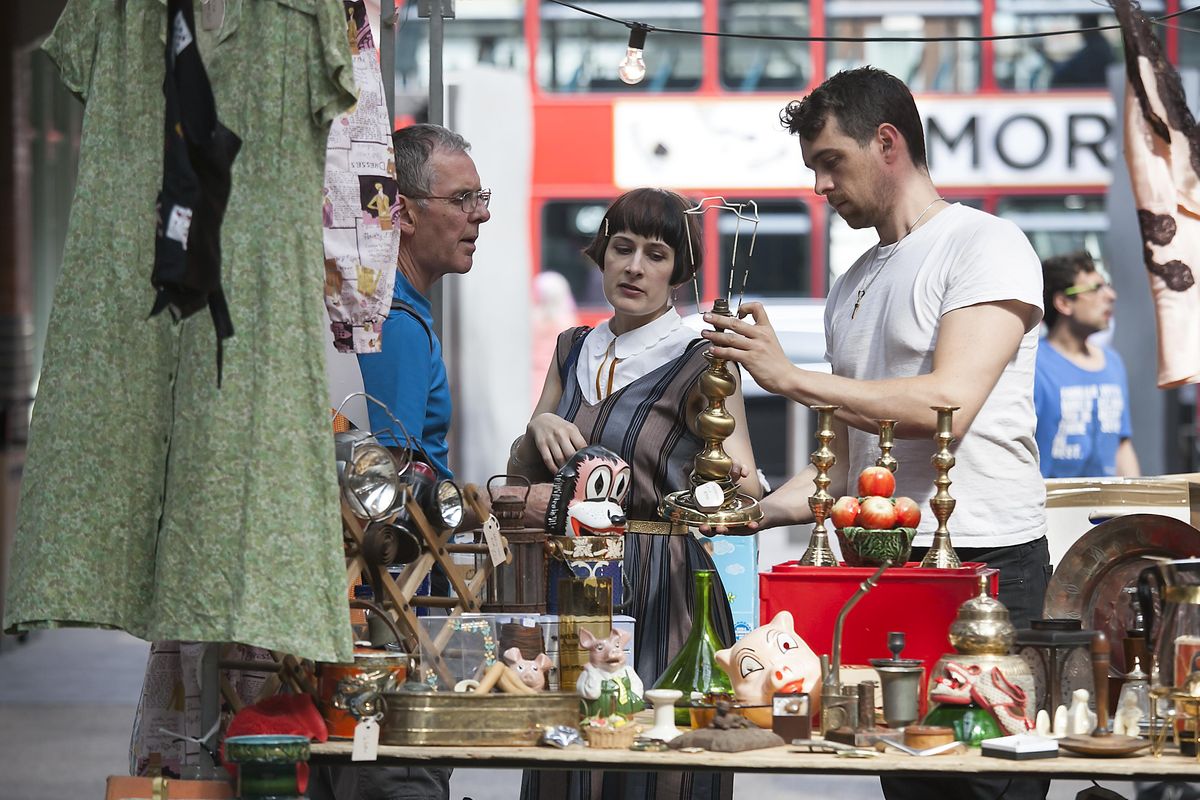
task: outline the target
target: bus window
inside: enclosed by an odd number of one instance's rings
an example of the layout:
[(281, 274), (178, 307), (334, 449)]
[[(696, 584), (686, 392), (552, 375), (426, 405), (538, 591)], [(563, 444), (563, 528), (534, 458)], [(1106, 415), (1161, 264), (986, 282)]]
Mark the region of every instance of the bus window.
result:
[(725, 295), (729, 285), (735, 233), (738, 237), (737, 258), (733, 289), (734, 297), (740, 295), (746, 264), (750, 267), (746, 290), (747, 295), (758, 297), (801, 297), (810, 295), (812, 290), (811, 269), (811, 220), (807, 205), (799, 200), (770, 200), (758, 201), (759, 222), (752, 259), (748, 257), (752, 226), (743, 221), (739, 232), (735, 215), (722, 212), (717, 218), (719, 237), (719, 272), (721, 283), (716, 291)]
[[(625, 55), (629, 37), (629, 29), (607, 21), (582, 15), (575, 10), (544, 1), (541, 5), (541, 31), (536, 68), (538, 83), (544, 90), (556, 92), (648, 92), (693, 90), (699, 86), (701, 73), (701, 36), (657, 33), (649, 34), (645, 48), (646, 78), (631, 87), (617, 77), (617, 68)], [(702, 30), (702, 4), (697, 0), (660, 0), (652, 5), (616, 0), (593, 0), (587, 7), (614, 17), (640, 21), (650, 25), (695, 30)]]
[(1096, 258), (1100, 259), (1102, 238), (1109, 225), (1104, 195), (1069, 194), (1065, 195), (1006, 197), (1000, 199), (997, 206), (997, 215), (1010, 220), (1023, 230), (1040, 258), (1086, 249)]
[[(810, 50), (807, 43), (748, 39), (722, 38), (720, 42), (720, 76), (722, 85), (729, 90), (747, 92), (773, 90), (796, 90), (806, 86), (813, 74), (810, 62)], [(721, 0), (719, 24), (721, 31), (732, 33), (807, 36), (810, 32), (809, 0)]]
[[(446, 72), (464, 70), (479, 65), (488, 65), (528, 73), (528, 62), (523, 23), (524, 5), (520, 0), (494, 0), (488, 4), (458, 3), (454, 20), (448, 20), (444, 30), (444, 68)], [(396, 65), (397, 91), (402, 96), (428, 93), (428, 20), (418, 17), (416, 3), (404, 4), (396, 41)]]
[(543, 207), (541, 217), (541, 271), (554, 271), (562, 274), (568, 281), (576, 306), (582, 309), (608, 309), (608, 304), (603, 293), (602, 278), (599, 269), (582, 251), (591, 241), (601, 224), (610, 200), (591, 200), (547, 201)]
[[(887, 71), (903, 80), (913, 92), (968, 92), (979, 88), (980, 46), (977, 42), (876, 42), (830, 42), (827, 47), (827, 74), (868, 64)], [(979, 36), (981, 4), (979, 0), (827, 0), (825, 7), (828, 34), (832, 36), (873, 38), (893, 37)]]
[[(1109, 65), (1122, 62), (1120, 30), (1053, 36), (1038, 39), (1000, 40), (994, 44), (994, 67), (997, 86), (1022, 91), (1058, 89), (1104, 88), (1107, 84), (1106, 72)], [(1045, 2), (1025, 0), (997, 0), (992, 24), (996, 35), (1016, 34), (1115, 25), (1115, 15), (1090, 0), (1058, 0), (1048, 14)], [(1162, 13), (1162, 0), (1148, 0), (1141, 5), (1149, 14)]]

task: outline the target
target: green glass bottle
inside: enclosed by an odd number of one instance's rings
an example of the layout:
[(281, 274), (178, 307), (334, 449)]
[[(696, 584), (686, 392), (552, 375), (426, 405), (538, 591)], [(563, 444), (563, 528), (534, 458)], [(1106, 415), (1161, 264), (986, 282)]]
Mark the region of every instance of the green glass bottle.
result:
[(716, 662), (715, 653), (724, 646), (717, 633), (712, 619), (711, 600), (714, 572), (710, 570), (694, 571), (693, 600), (693, 624), (688, 637), (677, 654), (654, 685), (654, 689), (676, 689), (683, 694), (675, 709), (675, 722), (677, 726), (690, 727), (691, 715), (688, 706), (689, 700), (693, 695), (725, 694), (732, 696), (732, 684), (728, 676)]

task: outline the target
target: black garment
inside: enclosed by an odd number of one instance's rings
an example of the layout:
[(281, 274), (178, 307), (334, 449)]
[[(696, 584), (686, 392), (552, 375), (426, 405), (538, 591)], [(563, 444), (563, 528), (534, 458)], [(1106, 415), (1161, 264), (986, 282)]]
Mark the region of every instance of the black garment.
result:
[(157, 200), (156, 252), (151, 281), (157, 293), (150, 317), (168, 308), (176, 320), (183, 319), (208, 306), (217, 335), (218, 386), (221, 375), (223, 340), (233, 335), (233, 324), (220, 281), (220, 229), (230, 193), (232, 165), (242, 141), (218, 120), (212, 90), (195, 39), (192, 2), (183, 0), (169, 0), (167, 10), (166, 72), (163, 87), (166, 103), (164, 123), (164, 168), (162, 189)]
[[(1024, 544), (995, 548), (955, 548), (962, 562), (981, 562), (1000, 570), (998, 599), (1007, 607), (1013, 625), (1018, 628), (1028, 628), (1031, 619), (1041, 619), (1045, 594), (1051, 571), (1047, 540), (1043, 537)], [(1031, 778), (898, 778), (880, 777), (886, 800), (926, 800), (930, 798), (952, 798), (960, 800), (1045, 800), (1050, 784), (1049, 779)], [(914, 548), (910, 560), (920, 561), (927, 552), (928, 548)]]
[(307, 795), (312, 800), (449, 800), (449, 783), (452, 770), (447, 768), (421, 768), (364, 766), (319, 766), (312, 770)]

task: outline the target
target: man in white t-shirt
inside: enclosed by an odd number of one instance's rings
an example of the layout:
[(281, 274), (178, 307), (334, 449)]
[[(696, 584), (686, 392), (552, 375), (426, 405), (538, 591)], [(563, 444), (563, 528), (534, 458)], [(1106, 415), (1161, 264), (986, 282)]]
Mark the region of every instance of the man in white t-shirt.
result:
[[(804, 161), (815, 173), (815, 189), (852, 228), (875, 227), (880, 239), (833, 285), (826, 305), (825, 328), (831, 375), (797, 368), (787, 358), (761, 304), (745, 303), (740, 315), (753, 317), (703, 335), (714, 343), (713, 354), (741, 363), (764, 389), (807, 405), (838, 405), (832, 494), (857, 494), (856, 476), (878, 457), (878, 419), (896, 419), (897, 494), (912, 497), (924, 510), (913, 558), (921, 558), (937, 522), (927, 508), (934, 491), (935, 405), (960, 407), (954, 418), (956, 465), (950, 475), (957, 504), (949, 523), (953, 545), (964, 561), (983, 561), (1000, 569), (1000, 597), (1018, 628), (1039, 617), (1050, 568), (1046, 541), (1045, 496), (1034, 435), (1033, 381), (1042, 298), (1041, 264), (1026, 238), (1014, 224), (941, 198), (928, 173), (921, 120), (908, 87), (889, 73), (866, 67), (835, 74), (803, 100), (789, 104), (780, 118), (799, 137)], [(812, 521), (806, 498), (812, 494), (815, 468), (809, 467), (762, 501), (762, 528)], [(887, 797), (928, 796), (931, 786), (883, 780)], [(1013, 780), (1004, 797), (1045, 797), (1046, 782)], [(945, 789), (954, 797), (998, 796), (1000, 787), (985, 787), (973, 781)]]

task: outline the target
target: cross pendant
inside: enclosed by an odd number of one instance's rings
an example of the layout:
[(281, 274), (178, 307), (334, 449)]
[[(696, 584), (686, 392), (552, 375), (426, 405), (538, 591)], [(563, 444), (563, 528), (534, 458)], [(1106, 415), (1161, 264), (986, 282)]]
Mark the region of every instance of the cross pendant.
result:
[(865, 294), (865, 290), (857, 290), (857, 296), (856, 301), (853, 307), (852, 312), (851, 318), (854, 319), (858, 309)]

